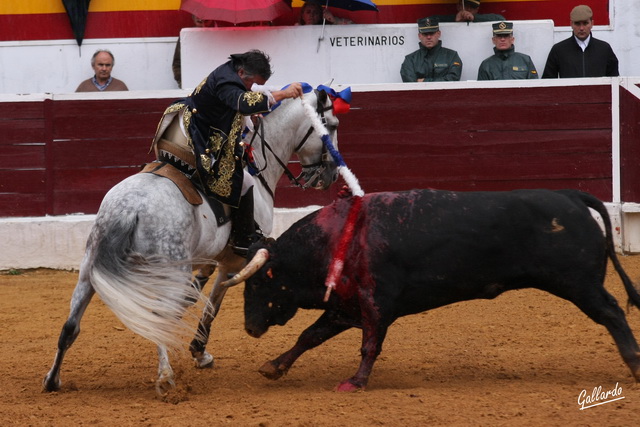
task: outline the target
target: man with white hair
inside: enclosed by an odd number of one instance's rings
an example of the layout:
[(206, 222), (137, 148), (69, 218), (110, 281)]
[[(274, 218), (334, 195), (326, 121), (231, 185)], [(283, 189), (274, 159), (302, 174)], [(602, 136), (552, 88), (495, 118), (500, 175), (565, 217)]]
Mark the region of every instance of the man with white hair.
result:
[(115, 61), (113, 54), (109, 50), (103, 49), (98, 49), (93, 55), (91, 61), (91, 65), (95, 73), (93, 77), (82, 82), (75, 91), (78, 92), (116, 91), (128, 91), (128, 88), (124, 82), (111, 76), (112, 71)]

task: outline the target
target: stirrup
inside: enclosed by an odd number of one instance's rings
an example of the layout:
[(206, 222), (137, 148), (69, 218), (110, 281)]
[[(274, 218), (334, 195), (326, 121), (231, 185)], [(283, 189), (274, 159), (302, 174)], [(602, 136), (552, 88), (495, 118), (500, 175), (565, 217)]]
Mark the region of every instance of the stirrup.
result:
[(255, 243), (266, 239), (260, 230), (256, 230), (256, 232), (250, 235), (246, 236), (239, 242), (233, 242), (229, 244), (229, 245), (235, 254), (246, 258), (250, 246)]

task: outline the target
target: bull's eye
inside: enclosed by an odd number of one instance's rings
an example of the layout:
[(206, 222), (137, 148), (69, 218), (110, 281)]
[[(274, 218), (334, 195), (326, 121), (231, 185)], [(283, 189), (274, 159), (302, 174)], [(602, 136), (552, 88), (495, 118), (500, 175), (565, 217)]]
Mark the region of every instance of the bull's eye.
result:
[(273, 308), (273, 302), (270, 302), (267, 304), (269, 309)]

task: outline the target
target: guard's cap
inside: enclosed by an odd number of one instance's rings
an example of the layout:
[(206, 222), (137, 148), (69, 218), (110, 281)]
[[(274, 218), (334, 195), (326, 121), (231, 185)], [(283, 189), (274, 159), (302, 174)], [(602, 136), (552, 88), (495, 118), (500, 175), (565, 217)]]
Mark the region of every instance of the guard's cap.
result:
[(478, 7), (480, 4), (480, 0), (459, 0), (459, 2), (462, 2), (466, 4), (468, 3), (471, 7), (472, 6)]
[(570, 14), (570, 18), (571, 22), (587, 21), (591, 19), (593, 15), (592, 9), (586, 5), (579, 5), (572, 9)]
[(433, 33), (439, 31), (439, 21), (435, 18), (428, 17), (426, 18), (422, 18), (417, 21), (418, 27), (420, 33)]
[(493, 32), (494, 35), (511, 35), (513, 32), (513, 22), (508, 22), (503, 21), (492, 24)]

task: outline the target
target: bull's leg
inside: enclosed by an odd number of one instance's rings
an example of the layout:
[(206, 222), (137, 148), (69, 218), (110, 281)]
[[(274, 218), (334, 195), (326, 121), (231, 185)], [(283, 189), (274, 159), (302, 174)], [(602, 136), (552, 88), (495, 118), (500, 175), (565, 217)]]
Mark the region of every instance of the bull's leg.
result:
[(213, 367), (214, 363), (214, 359), (212, 355), (206, 351), (206, 347), (210, 334), (211, 325), (220, 308), (222, 302), (228, 288), (224, 287), (220, 285), (226, 276), (227, 272), (225, 268), (221, 268), (215, 281), (209, 297), (209, 303), (204, 307), (202, 316), (199, 322), (197, 333), (190, 344), (190, 351), (197, 367), (202, 368)]
[(169, 391), (175, 388), (174, 372), (170, 364), (167, 349), (167, 347), (158, 345), (157, 349), (159, 361), (158, 370), (158, 376), (155, 387), (156, 388), (156, 392), (159, 397), (163, 397), (167, 395)]
[(638, 383), (640, 380), (640, 349), (636, 340), (628, 324), (623, 311), (619, 306), (615, 298), (602, 288), (599, 289), (594, 292), (584, 293), (578, 299), (573, 301), (581, 310), (597, 323), (606, 327), (613, 338), (623, 359), (630, 369), (632, 374)]
[(80, 321), (91, 299), (95, 292), (88, 279), (88, 268), (82, 268), (79, 279), (74, 290), (70, 306), (70, 314), (62, 329), (58, 342), (58, 347), (52, 367), (43, 380), (43, 391), (51, 392), (59, 390), (61, 385), (60, 374), (61, 366), (66, 352), (74, 342), (80, 332)]
[[(382, 349), (382, 344), (386, 336), (389, 323), (385, 323), (381, 322), (381, 312), (376, 306), (373, 297), (373, 288), (369, 281), (369, 286), (360, 286), (359, 291), (360, 303), (362, 319), (362, 331), (361, 362), (358, 370), (354, 376), (341, 382), (336, 388), (336, 391), (349, 392), (364, 390), (368, 382), (368, 379), (376, 360)], [(364, 278), (364, 282), (367, 282), (368, 278)]]
[(352, 327), (349, 325), (339, 323), (332, 319), (329, 312), (324, 312), (316, 322), (302, 332), (296, 343), (292, 348), (275, 359), (264, 364), (258, 371), (267, 378), (275, 380), (283, 376), (300, 356), (308, 350), (316, 347), (331, 338)]

